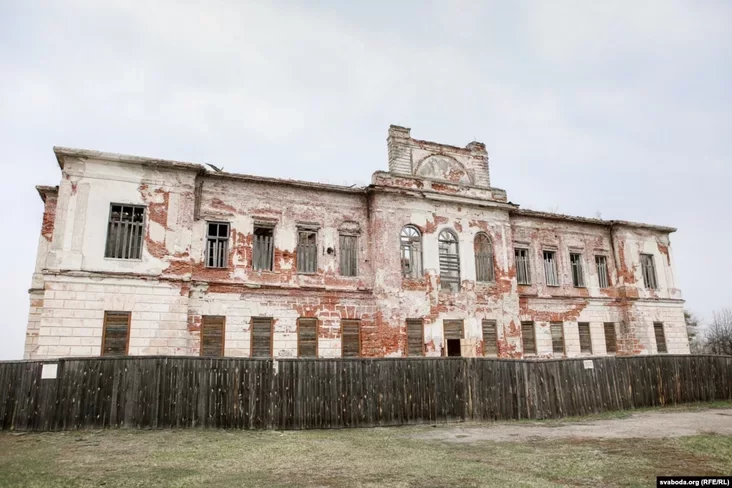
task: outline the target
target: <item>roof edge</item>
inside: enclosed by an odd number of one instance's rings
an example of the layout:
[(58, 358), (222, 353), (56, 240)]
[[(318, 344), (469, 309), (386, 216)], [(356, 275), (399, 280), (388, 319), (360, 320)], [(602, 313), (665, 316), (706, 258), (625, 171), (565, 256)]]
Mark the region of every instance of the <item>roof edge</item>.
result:
[(45, 203), (48, 194), (58, 194), (59, 186), (52, 186), (36, 185), (36, 189), (41, 199)]
[(625, 227), (642, 228), (661, 232), (672, 233), (678, 230), (673, 227), (619, 220), (608, 220), (576, 216), (523, 209), (518, 208), (510, 211), (511, 214), (562, 221), (567, 221), (581, 223), (591, 224), (608, 227), (620, 226)]
[(54, 146), (53, 149), (60, 167), (63, 170), (65, 157), (73, 157), (85, 159), (96, 159), (104, 161), (143, 165), (152, 165), (174, 169), (189, 170), (200, 172), (206, 170), (202, 164), (195, 163), (153, 158), (124, 154), (84, 149), (59, 146)]

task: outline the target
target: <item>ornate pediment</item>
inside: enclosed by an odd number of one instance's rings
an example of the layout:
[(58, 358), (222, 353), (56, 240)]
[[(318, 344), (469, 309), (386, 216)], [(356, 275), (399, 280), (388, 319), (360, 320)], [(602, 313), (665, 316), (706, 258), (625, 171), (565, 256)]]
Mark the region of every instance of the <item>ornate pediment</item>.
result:
[(473, 179), (470, 173), (466, 170), (464, 166), (454, 159), (448, 156), (442, 155), (430, 155), (421, 161), (417, 166), (415, 172), (415, 176), (425, 178), (442, 180), (465, 185), (473, 185)]

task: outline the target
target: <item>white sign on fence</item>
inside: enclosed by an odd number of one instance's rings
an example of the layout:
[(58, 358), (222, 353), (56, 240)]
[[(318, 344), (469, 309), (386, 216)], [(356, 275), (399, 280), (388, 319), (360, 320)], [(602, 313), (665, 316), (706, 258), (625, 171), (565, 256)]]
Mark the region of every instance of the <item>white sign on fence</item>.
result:
[(43, 363), (42, 368), (41, 379), (57, 379), (57, 371), (58, 363)]
[(585, 360), (583, 361), (584, 367), (584, 369), (594, 369), (594, 365), (592, 360)]

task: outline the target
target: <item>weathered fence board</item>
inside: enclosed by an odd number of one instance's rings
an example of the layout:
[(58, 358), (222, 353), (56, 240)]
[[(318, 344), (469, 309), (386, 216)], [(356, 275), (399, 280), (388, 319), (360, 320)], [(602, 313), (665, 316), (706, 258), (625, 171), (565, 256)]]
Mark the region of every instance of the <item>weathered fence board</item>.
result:
[(139, 428), (174, 428), (299, 429), (357, 427), (482, 420), (555, 418), (617, 410), (716, 400), (732, 400), (732, 356), (675, 356), (661, 355), (621, 358), (610, 357), (592, 358), (592, 368), (585, 368), (584, 359), (533, 361), (450, 358), (364, 359), (315, 359), (283, 360), (235, 358), (147, 357), (64, 359), (54, 361), (58, 366), (56, 379), (42, 379), (43, 361), (0, 362), (0, 429), (5, 430), (54, 430), (132, 427)]

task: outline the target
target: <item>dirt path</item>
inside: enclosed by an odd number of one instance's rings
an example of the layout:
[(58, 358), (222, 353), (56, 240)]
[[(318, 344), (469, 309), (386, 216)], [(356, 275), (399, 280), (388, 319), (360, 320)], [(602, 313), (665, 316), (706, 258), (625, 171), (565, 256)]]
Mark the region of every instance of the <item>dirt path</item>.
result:
[(580, 421), (504, 422), (492, 424), (469, 424), (441, 426), (430, 431), (414, 435), (415, 438), (441, 440), (450, 442), (467, 443), (484, 440), (502, 442), (508, 442), (538, 439), (565, 438), (573, 437), (578, 438), (610, 439), (623, 438), (652, 438), (675, 437), (712, 433), (732, 435), (732, 409), (709, 409), (709, 410), (686, 412), (665, 412), (653, 411), (636, 413), (627, 418)]

